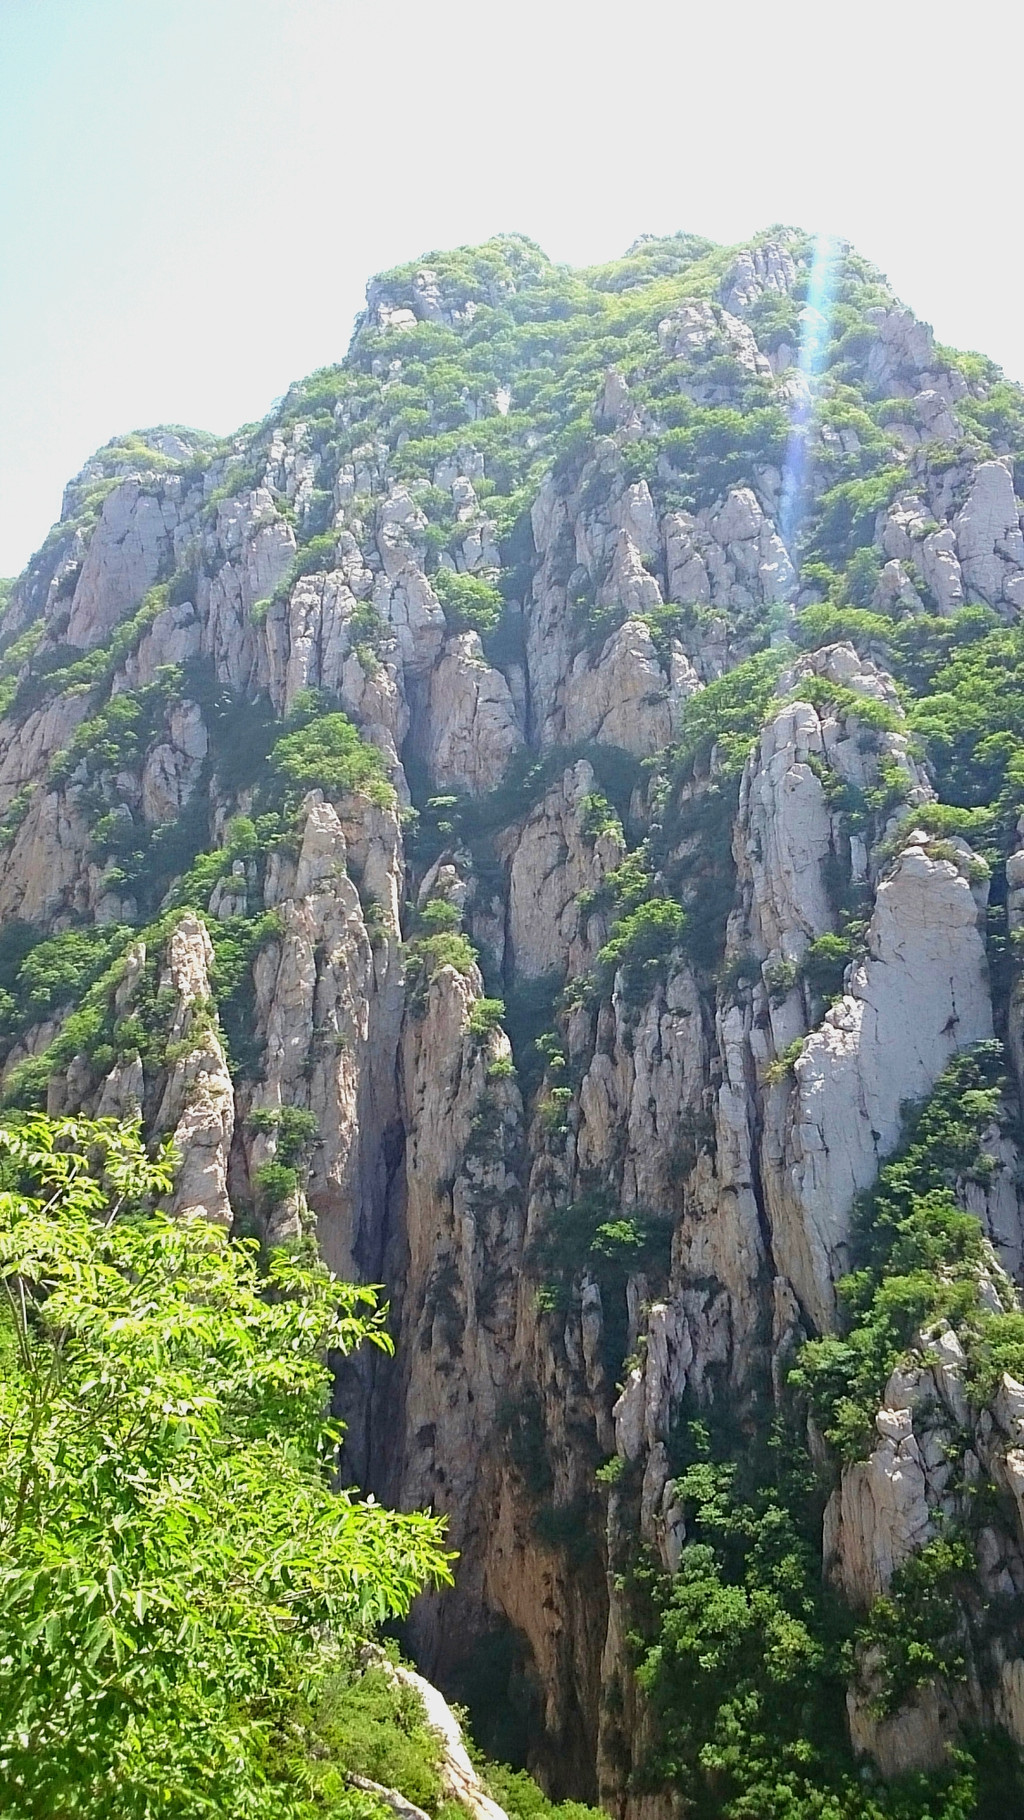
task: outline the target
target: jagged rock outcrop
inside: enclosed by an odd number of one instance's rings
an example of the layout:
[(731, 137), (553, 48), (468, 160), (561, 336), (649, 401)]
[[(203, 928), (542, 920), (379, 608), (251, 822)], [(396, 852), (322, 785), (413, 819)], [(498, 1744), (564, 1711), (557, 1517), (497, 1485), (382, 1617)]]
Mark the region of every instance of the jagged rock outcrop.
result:
[(87, 648), (100, 642), (120, 621), (134, 611), (158, 577), (172, 551), (172, 539), (179, 520), (177, 488), (172, 481), (165, 498), (163, 489), (151, 490), (135, 479), (126, 479), (107, 497), (88, 547), (73, 594), (66, 629), (67, 643)]
[(978, 909), (968, 882), (952, 861), (929, 859), (925, 842), (905, 848), (891, 877), (879, 884), (867, 937), (867, 958), (854, 969), (848, 989), (808, 1039), (793, 1064), (794, 1081), (782, 1119), (769, 1140), (789, 1163), (767, 1177), (776, 1256), (817, 1326), (831, 1325), (832, 1286), (843, 1270), (848, 1215), (858, 1192), (869, 1185), (900, 1134), (900, 1105), (923, 1098), (957, 1048), (989, 1038), (992, 1028)]
[(430, 774), (439, 790), (453, 790), (476, 796), (498, 787), (522, 742), (514, 704), (506, 677), (485, 662), (478, 634), (467, 632), (450, 638), (430, 677), (427, 718), (430, 730), (425, 755)]
[[(393, 812), (357, 798), (333, 806), (314, 791), (303, 802), (301, 843), (296, 857), (272, 855), (263, 899), (277, 917), (280, 931), (261, 951), (254, 964), (255, 1027), (264, 1049), (263, 1076), (253, 1095), (251, 1111), (267, 1114), (288, 1106), (310, 1111), (319, 1137), (306, 1188), (325, 1257), (342, 1276), (373, 1272), (380, 1251), (376, 1231), (387, 1186), (387, 1135), (396, 1120), (395, 1064), (403, 1006), (398, 959), (398, 826)], [(249, 1160), (250, 1171), (273, 1159), (278, 1145), (273, 1133), (254, 1139)], [(368, 932), (363, 903), (377, 906), (378, 918)], [(349, 874), (350, 862), (359, 868), (363, 899)]]
[(206, 1022), (210, 1000), (209, 969), (213, 959), (212, 945), (202, 923), (195, 916), (185, 915), (170, 936), (160, 988), (175, 992), (177, 1002), (169, 1032), (171, 1044), (184, 1052), (171, 1063), (156, 1119), (157, 1128), (169, 1132), (181, 1163), (173, 1190), (172, 1211), (183, 1216), (199, 1216), (220, 1224), (230, 1224), (232, 1213), (227, 1190), (227, 1162), (234, 1126), (234, 1092), (222, 1044), (212, 1024)]
[(917, 564), (928, 594), (940, 614), (952, 614), (965, 604), (983, 603), (1009, 614), (1017, 614), (1024, 602), (1024, 540), (1019, 502), (1015, 499), (1012, 473), (1004, 460), (966, 462), (952, 471), (946, 468), (927, 489), (927, 500), (921, 494), (901, 495), (888, 510), (882, 533), (882, 548), (889, 558)]
[(509, 860), (506, 963), (522, 979), (533, 979), (554, 971), (575, 974), (584, 971), (598, 944), (591, 934), (592, 921), (603, 931), (604, 920), (590, 915), (584, 906), (586, 892), (594, 893), (625, 854), (621, 832), (608, 820), (588, 827), (588, 817), (602, 817), (601, 799), (592, 766), (583, 759), (569, 769), (514, 832)]

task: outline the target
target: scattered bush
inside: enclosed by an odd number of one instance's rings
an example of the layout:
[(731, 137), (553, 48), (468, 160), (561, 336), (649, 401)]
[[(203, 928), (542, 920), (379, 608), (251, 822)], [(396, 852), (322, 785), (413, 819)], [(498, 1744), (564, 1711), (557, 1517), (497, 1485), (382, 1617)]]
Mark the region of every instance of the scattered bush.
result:
[(614, 925), (608, 941), (599, 951), (596, 962), (596, 978), (599, 986), (606, 990), (619, 975), (622, 993), (628, 1004), (639, 1005), (649, 997), (657, 981), (665, 976), (672, 953), (682, 940), (687, 920), (682, 907), (663, 898), (653, 898), (629, 912)]
[(494, 631), (502, 615), (504, 603), (498, 589), (474, 575), (459, 573), (445, 567), (438, 567), (432, 578), (434, 588), (442, 605), (448, 625), (454, 631), (470, 629), (485, 635)]
[(602, 1339), (606, 1365), (613, 1380), (620, 1374), (625, 1355), (628, 1326), (625, 1294), (628, 1277), (642, 1270), (654, 1284), (664, 1279), (669, 1266), (673, 1222), (670, 1216), (640, 1205), (620, 1206), (609, 1189), (594, 1186), (567, 1206), (552, 1210), (533, 1243), (528, 1263), (540, 1282), (542, 1306), (562, 1311), (570, 1306), (575, 1286), (584, 1272), (592, 1278), (601, 1290), (603, 1316)]
[(824, 1001), (830, 1001), (842, 991), (845, 972), (854, 954), (854, 942), (851, 936), (826, 932), (811, 942), (802, 957), (800, 971), (812, 993)]
[(470, 1034), (479, 1038), (484, 1038), (500, 1027), (505, 1015), (505, 1005), (501, 999), (482, 997), (472, 1003), (469, 1014), (468, 1027)]
[(344, 713), (332, 712), (310, 720), (278, 739), (270, 755), (271, 768), (284, 783), (293, 797), (318, 788), (330, 795), (339, 796), (354, 792), (364, 793), (381, 806), (391, 806), (394, 791), (387, 780), (382, 754), (362, 739)]
[(647, 1782), (669, 1782), (696, 1820), (738, 1820), (776, 1814), (791, 1820), (960, 1820), (1014, 1806), (1024, 1789), (1021, 1772), (998, 1738), (982, 1738), (964, 1748), (947, 1770), (883, 1781), (868, 1777), (847, 1743), (845, 1698), (854, 1642), (891, 1645), (887, 1683), (892, 1697), (936, 1666), (958, 1675), (959, 1662), (949, 1630), (948, 1590), (963, 1557), (941, 1543), (907, 1574), (878, 1614), (876, 1639), (870, 1622), (857, 1634), (851, 1615), (824, 1582), (820, 1553), (821, 1491), (799, 1430), (777, 1421), (765, 1434), (740, 1434), (720, 1417), (717, 1432), (697, 1420), (681, 1426), (669, 1443), (684, 1466), (674, 1485), (687, 1524), (679, 1572), (670, 1578), (642, 1562), (630, 1576), (634, 1600), (636, 1673), (656, 1716), (652, 1740), (639, 1772)]

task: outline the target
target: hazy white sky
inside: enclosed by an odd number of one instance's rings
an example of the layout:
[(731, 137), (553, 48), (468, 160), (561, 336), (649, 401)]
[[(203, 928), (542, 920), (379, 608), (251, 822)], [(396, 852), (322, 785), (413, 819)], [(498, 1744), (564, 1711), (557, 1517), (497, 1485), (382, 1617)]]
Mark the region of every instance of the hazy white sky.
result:
[(778, 220), (850, 237), (946, 342), (982, 349), (1024, 379), (1024, 254), (1018, 121), (1024, 29), (1020, 0), (977, 0), (954, 9), (915, 0), (647, 0), (613, 7), (558, 0), (0, 0), (0, 575), (17, 571), (58, 513), (62, 483), (110, 435), (164, 420), (226, 432), (261, 415), (293, 378), (342, 356), (370, 273), (431, 249), (522, 230), (555, 258), (580, 264), (615, 257), (639, 234), (684, 229), (731, 241)]

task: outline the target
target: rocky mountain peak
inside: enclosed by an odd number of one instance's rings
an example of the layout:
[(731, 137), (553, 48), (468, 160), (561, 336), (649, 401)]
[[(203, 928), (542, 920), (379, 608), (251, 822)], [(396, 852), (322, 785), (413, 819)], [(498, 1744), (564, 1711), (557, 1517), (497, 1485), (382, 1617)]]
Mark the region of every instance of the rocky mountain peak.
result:
[[(408, 1634), (420, 1664), (558, 1793), (600, 1800), (627, 1820), (742, 1810), (769, 1783), (830, 1792), (836, 1814), (924, 1816), (956, 1770), (951, 1751), (1024, 1747), (1021, 1267), (1024, 1255), (1019, 1159), (1024, 899), (1024, 396), (985, 359), (944, 348), (853, 249), (776, 227), (737, 249), (686, 235), (639, 239), (619, 263), (573, 272), (516, 234), (420, 259), (373, 279), (347, 357), (293, 386), (261, 423), (224, 442), (172, 425), (113, 440), (67, 486), (61, 518), (14, 588), (0, 620), (0, 1018), (5, 1106), (140, 1118), (181, 1153), (172, 1206), (275, 1244), (317, 1243), (338, 1273), (388, 1285), (397, 1354), (339, 1376), (350, 1474), (393, 1504), (445, 1510), (460, 1561), (455, 1589), (419, 1601)], [(716, 1611), (757, 1613), (749, 1657), (711, 1658)], [(725, 1750), (744, 1700), (764, 1758)], [(797, 1638), (785, 1663), (765, 1638)]]

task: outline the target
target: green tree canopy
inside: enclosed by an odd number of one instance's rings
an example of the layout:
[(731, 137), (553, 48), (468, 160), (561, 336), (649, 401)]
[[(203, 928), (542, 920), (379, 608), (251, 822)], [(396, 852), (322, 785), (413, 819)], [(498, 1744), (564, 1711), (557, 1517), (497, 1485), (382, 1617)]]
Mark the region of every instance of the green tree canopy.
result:
[(361, 790), (385, 805), (393, 800), (393, 793), (386, 779), (384, 763), (380, 752), (361, 738), (353, 725), (342, 712), (325, 712), (304, 722), (278, 739), (271, 757), (271, 767), (296, 796), (309, 789), (320, 788), (331, 796)]
[(389, 1347), (372, 1290), (340, 1284), (324, 1269), (275, 1252), (261, 1277), (257, 1249), (201, 1222), (178, 1222), (152, 1209), (172, 1174), (167, 1149), (151, 1162), (131, 1124), (31, 1118), (0, 1133), (0, 1785), (0, 1812), (29, 1816), (207, 1816), (279, 1819), (343, 1810), (300, 1793), (281, 1747), (343, 1650), (382, 1620), (404, 1614), (421, 1586), (450, 1579), (442, 1522), (424, 1514), (400, 1515), (330, 1485), (339, 1427), (326, 1421), (329, 1352), (348, 1353), (362, 1341)]

